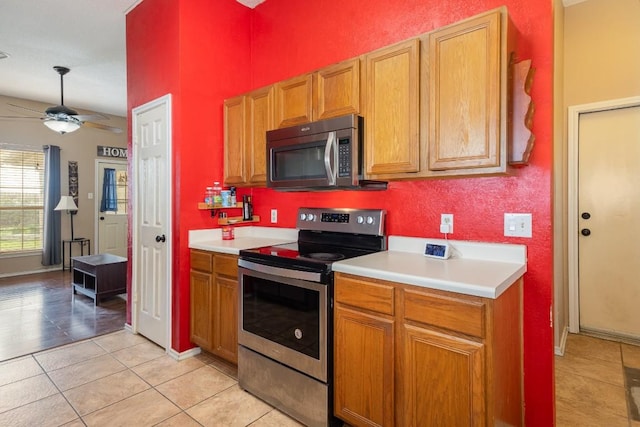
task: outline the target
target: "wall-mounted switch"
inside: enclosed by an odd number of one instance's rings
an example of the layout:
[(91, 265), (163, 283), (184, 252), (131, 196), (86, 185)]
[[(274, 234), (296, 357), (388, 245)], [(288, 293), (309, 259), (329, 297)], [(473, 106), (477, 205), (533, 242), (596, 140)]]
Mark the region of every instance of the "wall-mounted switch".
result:
[(523, 237), (532, 238), (532, 214), (528, 213), (504, 213), (504, 236), (519, 237)]

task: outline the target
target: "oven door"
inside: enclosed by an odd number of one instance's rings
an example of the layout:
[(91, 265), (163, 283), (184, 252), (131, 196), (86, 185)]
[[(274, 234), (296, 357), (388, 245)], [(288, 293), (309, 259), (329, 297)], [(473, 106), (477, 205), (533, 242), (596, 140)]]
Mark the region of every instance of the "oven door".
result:
[[(327, 362), (328, 294), (329, 285), (294, 278), (290, 278), (271, 272), (269, 266), (244, 261), (244, 265), (253, 265), (261, 271), (244, 267), (241, 259), (239, 271), (239, 322), (238, 343), (243, 346), (324, 382), (328, 381)], [(285, 269), (277, 268), (279, 274)]]

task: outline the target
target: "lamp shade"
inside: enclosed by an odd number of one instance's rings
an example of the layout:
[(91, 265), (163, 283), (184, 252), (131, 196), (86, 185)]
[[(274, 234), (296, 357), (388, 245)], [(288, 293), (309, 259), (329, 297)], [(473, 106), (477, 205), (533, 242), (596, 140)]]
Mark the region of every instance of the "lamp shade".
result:
[(62, 196), (58, 204), (54, 209), (55, 210), (72, 210), (77, 211), (78, 209), (77, 205), (76, 205), (72, 196)]
[(79, 129), (80, 125), (73, 121), (46, 120), (44, 123), (47, 127), (58, 133), (63, 134), (73, 132), (78, 129)]

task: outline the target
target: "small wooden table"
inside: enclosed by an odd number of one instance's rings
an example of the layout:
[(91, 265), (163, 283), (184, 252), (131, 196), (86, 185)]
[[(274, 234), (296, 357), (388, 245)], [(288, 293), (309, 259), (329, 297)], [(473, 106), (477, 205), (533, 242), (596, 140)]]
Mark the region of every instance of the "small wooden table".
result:
[(99, 305), (100, 300), (104, 297), (112, 296), (126, 292), (126, 267), (127, 259), (122, 257), (110, 254), (99, 254), (95, 255), (72, 257), (73, 273), (72, 291), (74, 295), (79, 292), (94, 299), (94, 304)]

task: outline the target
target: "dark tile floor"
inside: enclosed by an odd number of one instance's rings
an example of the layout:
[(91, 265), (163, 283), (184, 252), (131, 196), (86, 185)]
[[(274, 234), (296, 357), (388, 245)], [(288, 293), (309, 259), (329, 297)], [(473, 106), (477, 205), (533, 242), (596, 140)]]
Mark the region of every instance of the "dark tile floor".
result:
[(70, 272), (55, 271), (51, 272), (4, 278), (0, 278), (0, 361), (13, 358), (123, 329), (126, 319), (126, 302), (122, 297), (118, 296), (101, 301), (100, 306), (94, 306), (93, 300), (80, 294), (72, 295), (71, 280), (72, 276)]

